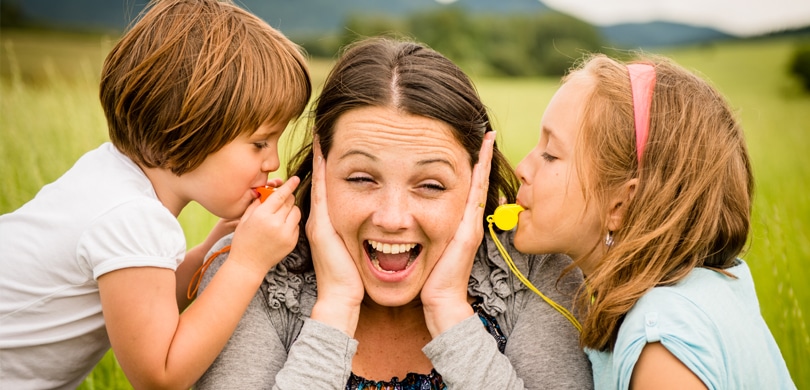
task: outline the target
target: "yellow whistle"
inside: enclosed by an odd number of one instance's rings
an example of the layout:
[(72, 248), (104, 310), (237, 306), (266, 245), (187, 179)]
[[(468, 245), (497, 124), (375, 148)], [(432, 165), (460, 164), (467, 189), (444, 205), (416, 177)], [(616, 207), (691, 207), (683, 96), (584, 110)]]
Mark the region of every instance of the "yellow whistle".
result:
[(275, 189), (273, 187), (265, 186), (266, 187), (262, 187), (256, 188), (256, 190), (259, 194), (259, 199), (262, 203), (266, 200), (269, 195), (273, 193)]
[(497, 207), (493, 214), (487, 217), (487, 222), (494, 222), (498, 228), (505, 231), (512, 230), (518, 223), (518, 214), (525, 209), (518, 204), (504, 204)]

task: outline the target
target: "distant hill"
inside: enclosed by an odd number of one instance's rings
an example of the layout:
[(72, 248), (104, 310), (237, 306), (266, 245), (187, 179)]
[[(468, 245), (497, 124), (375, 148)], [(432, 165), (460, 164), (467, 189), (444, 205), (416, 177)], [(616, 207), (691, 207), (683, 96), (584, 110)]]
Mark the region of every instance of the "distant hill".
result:
[[(266, 0), (236, 0), (237, 4), (249, 10), (294, 39), (298, 36), (337, 32), (349, 15), (356, 14), (394, 18), (420, 11), (427, 11), (447, 6), (432, 0)], [(32, 23), (60, 28), (94, 30), (123, 31), (144, 7), (148, 0), (3, 0), (5, 8), (11, 4), (17, 7), (25, 19)], [(623, 24), (599, 28), (606, 39), (617, 47), (622, 48), (670, 46), (728, 39), (733, 37), (713, 29), (666, 22), (654, 22), (642, 24)], [(549, 7), (536, 0), (459, 0), (449, 6), (460, 7), (472, 13), (505, 14), (522, 14), (550, 11)]]
[(733, 36), (710, 28), (692, 26), (669, 22), (653, 22), (649, 23), (641, 23), (623, 24), (604, 27), (600, 29), (605, 39), (625, 47), (643, 47), (647, 48), (691, 44), (712, 41), (737, 39)]
[(433, 10), (441, 7), (454, 6), (460, 7), (470, 12), (501, 14), (510, 14), (530, 12), (544, 12), (550, 9), (537, 0), (460, 0), (451, 5), (443, 5), (433, 0), (338, 0), (240, 0), (240, 4), (290, 36), (298, 34), (310, 35), (319, 33), (334, 32), (341, 28), (347, 17), (353, 14), (364, 14), (372, 16), (399, 17), (416, 12)]
[[(434, 0), (340, 0), (234, 0), (237, 4), (261, 17), (270, 24), (289, 34), (332, 31), (340, 27), (343, 20), (352, 13), (360, 13), (372, 15), (399, 16), (418, 11), (424, 11), (444, 6)], [(4, 0), (4, 2), (17, 3), (24, 15), (34, 21), (60, 27), (112, 30), (123, 30), (138, 14), (148, 1), (143, 0)], [(541, 12), (549, 9), (538, 0), (461, 0), (453, 4), (473, 12), (506, 13)]]

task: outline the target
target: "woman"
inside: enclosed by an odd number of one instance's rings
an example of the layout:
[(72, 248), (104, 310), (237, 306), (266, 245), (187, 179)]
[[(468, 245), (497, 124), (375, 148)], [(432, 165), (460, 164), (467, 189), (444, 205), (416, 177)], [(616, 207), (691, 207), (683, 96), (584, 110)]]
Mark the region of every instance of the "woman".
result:
[[(441, 54), (415, 43), (376, 38), (362, 41), (346, 50), (328, 77), (314, 111), (314, 143), (304, 148), (289, 166), (291, 173), (303, 179), (296, 196), (307, 228), (298, 248), (271, 272), (223, 353), (199, 382), (198, 388), (251, 387), (378, 388), (591, 388), (589, 363), (577, 344), (577, 332), (569, 321), (514, 279), (490, 238), (484, 239), (484, 215), (496, 209), (501, 196), (512, 202), (518, 183), (504, 156), (494, 147), (494, 135), (486, 111), (468, 77)], [(557, 255), (525, 256), (511, 249), (509, 254), (535, 284), (555, 300), (569, 305), (582, 276), (574, 271), (559, 279), (560, 272), (572, 263), (568, 257)], [(205, 275), (204, 286), (226, 254), (220, 256)], [(512, 234), (504, 232), (499, 240), (510, 243)]]
[(591, 357), (596, 388), (615, 389), (639, 388), (684, 389), (795, 388), (777, 346), (760, 313), (751, 275), (746, 263), (738, 257), (746, 243), (749, 226), (753, 180), (743, 132), (724, 98), (704, 81), (665, 58), (652, 58), (626, 65), (596, 54), (568, 75), (544, 112), (539, 143), (516, 168), (522, 183), (517, 201), (526, 210), (519, 214), (514, 246), (528, 253), (559, 252), (569, 254), (587, 277), (577, 307), (584, 318), (581, 342)]

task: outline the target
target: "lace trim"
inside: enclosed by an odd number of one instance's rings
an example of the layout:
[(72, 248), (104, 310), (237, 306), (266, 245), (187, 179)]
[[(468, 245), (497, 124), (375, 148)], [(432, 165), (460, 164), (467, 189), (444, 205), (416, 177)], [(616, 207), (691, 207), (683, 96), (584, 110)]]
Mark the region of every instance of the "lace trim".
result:
[[(485, 236), (485, 240), (479, 249), (471, 273), (468, 290), (471, 296), (484, 298), (481, 304), (486, 313), (497, 314), (504, 313), (507, 309), (506, 298), (526, 288), (520, 281), (513, 277), (510, 270), (498, 251), (497, 247), (489, 236)], [(500, 240), (511, 244), (512, 236), (510, 232), (502, 232), (498, 234)], [(510, 250), (510, 254), (519, 262), (524, 256)], [(524, 264), (518, 265), (525, 268)]]
[(279, 310), (283, 305), (292, 313), (309, 316), (316, 300), (316, 280), (314, 270), (312, 270), (309, 249), (305, 238), (301, 237), (295, 250), (277, 265), (271, 269), (265, 277), (264, 283), (268, 307), (272, 310)]

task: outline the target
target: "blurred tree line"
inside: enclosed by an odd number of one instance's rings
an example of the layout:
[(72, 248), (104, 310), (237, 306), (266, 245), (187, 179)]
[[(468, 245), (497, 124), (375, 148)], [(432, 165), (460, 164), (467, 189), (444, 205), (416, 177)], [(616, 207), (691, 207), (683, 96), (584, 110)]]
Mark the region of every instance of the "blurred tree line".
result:
[(789, 62), (789, 72), (799, 79), (805, 91), (810, 92), (810, 37), (804, 42), (800, 43), (795, 46), (792, 56)]
[(27, 21), (19, 5), (16, 0), (2, 0), (0, 3), (0, 28), (17, 27), (25, 27)]
[(322, 35), (315, 37), (293, 37), (311, 56), (333, 58), (341, 47), (362, 37), (388, 35), (407, 37), (426, 44), (451, 59), (466, 71), (478, 75), (511, 76), (561, 76), (583, 53), (600, 52), (616, 56), (621, 54), (616, 50), (609, 47), (597, 28), (576, 18), (558, 12), (544, 12), (522, 15), (495, 15), (471, 14), (461, 8), (452, 6), (433, 11), (415, 13), (400, 19), (367, 15), (353, 15), (346, 20), (344, 30), (332, 35)]

